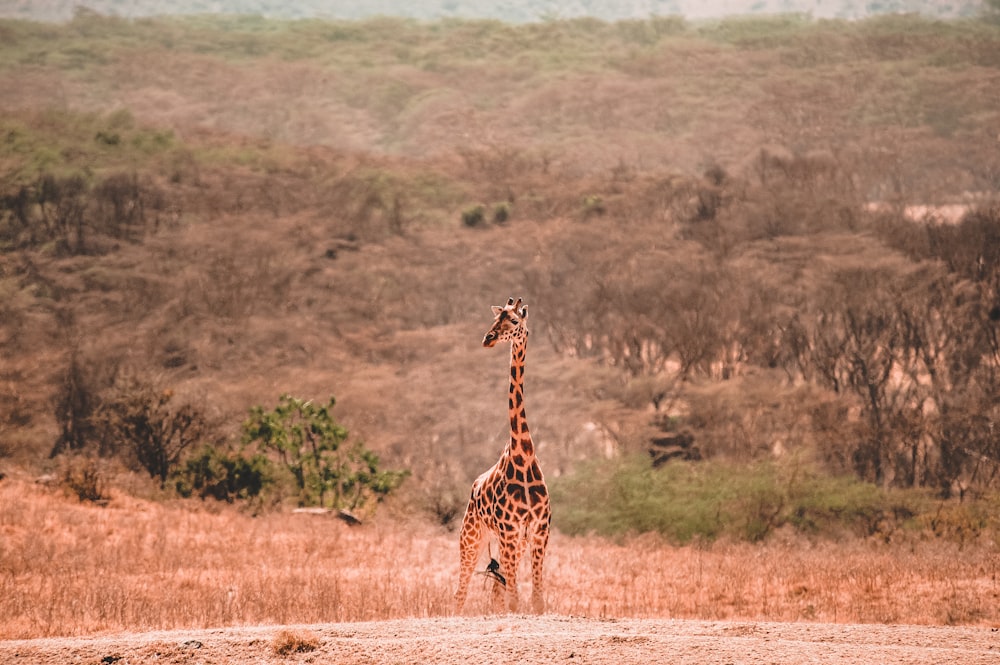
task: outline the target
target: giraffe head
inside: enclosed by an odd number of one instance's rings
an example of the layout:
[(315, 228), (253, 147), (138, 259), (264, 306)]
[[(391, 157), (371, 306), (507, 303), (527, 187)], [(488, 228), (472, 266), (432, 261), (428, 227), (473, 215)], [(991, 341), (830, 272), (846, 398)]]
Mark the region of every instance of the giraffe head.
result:
[(502, 342), (526, 336), (528, 332), (527, 325), (527, 309), (520, 299), (509, 298), (505, 307), (493, 306), (492, 310), (495, 316), (494, 323), (483, 339), (483, 347), (493, 347), (498, 342)]

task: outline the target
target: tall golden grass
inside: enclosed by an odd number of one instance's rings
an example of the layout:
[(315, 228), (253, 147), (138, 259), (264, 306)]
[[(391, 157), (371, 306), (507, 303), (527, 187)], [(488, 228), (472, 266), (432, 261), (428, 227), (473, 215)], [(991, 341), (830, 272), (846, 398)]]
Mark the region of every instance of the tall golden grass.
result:
[[(356, 529), (322, 516), (275, 513), (257, 517), (207, 504), (147, 502), (117, 494), (106, 508), (78, 502), (54, 490), (18, 479), (0, 482), (0, 639), (159, 629), (391, 619), (449, 614), (457, 565), (457, 536), (420, 521), (388, 516)], [(619, 544), (596, 538), (573, 538), (556, 534), (550, 546), (547, 568), (549, 612), (591, 617), (635, 617), (938, 624), (1000, 624), (999, 559), (992, 544), (965, 545), (921, 540), (891, 545), (857, 540), (842, 544), (778, 538), (764, 545), (721, 543), (676, 548), (655, 537), (636, 537)], [(474, 588), (466, 612), (487, 612), (489, 597), (484, 576), (483, 589)]]

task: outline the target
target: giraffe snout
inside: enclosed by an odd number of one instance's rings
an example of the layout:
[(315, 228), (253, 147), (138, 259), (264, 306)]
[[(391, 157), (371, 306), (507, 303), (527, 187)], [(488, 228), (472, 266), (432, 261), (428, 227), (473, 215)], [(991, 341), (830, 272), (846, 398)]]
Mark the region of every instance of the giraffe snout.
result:
[(489, 348), (493, 347), (496, 344), (498, 336), (496, 332), (491, 330), (485, 336), (483, 340), (483, 346)]

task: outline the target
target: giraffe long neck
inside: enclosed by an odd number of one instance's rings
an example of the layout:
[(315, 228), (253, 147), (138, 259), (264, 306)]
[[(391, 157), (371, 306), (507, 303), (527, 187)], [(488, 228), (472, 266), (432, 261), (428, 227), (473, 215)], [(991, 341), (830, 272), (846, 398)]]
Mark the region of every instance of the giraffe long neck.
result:
[(511, 431), (509, 447), (512, 456), (522, 455), (526, 459), (534, 455), (534, 449), (527, 423), (524, 405), (524, 393), (523, 384), (527, 335), (512, 340), (511, 351), (509, 402), (509, 416)]

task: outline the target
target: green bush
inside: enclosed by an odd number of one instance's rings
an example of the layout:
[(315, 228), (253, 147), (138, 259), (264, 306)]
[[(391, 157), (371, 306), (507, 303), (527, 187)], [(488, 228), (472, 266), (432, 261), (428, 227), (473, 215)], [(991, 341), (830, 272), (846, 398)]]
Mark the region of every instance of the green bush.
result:
[(351, 510), (361, 509), (381, 500), (398, 487), (407, 475), (408, 471), (385, 471), (379, 469), (380, 459), (360, 441), (348, 442), (348, 431), (334, 420), (331, 413), (335, 403), (333, 396), (325, 406), (283, 394), (273, 412), (259, 406), (253, 407), (249, 418), (243, 425), (244, 445), (258, 445), (260, 453), (275, 456), (279, 462), (293, 477), (298, 491), (300, 504)]
[(187, 460), (173, 474), (176, 490), (181, 496), (188, 497), (196, 494), (202, 499), (211, 497), (217, 500), (232, 503), (238, 500), (251, 500), (258, 499), (264, 490), (272, 481), (271, 463), (264, 455), (258, 454), (248, 457), (238, 453), (223, 451), (211, 445), (205, 445)]
[(481, 225), (485, 219), (485, 207), (482, 205), (475, 205), (463, 211), (461, 215), (462, 223), (467, 227), (475, 227)]
[(492, 221), (497, 224), (502, 224), (506, 222), (510, 219), (511, 211), (511, 207), (509, 203), (505, 202), (500, 202), (495, 205), (493, 209), (493, 214)]
[(860, 535), (887, 534), (915, 514), (914, 501), (898, 493), (889, 493), (849, 477), (831, 477), (794, 464), (784, 466), (769, 461), (740, 466), (723, 462), (672, 462), (655, 471), (644, 456), (585, 466), (572, 474), (553, 481), (552, 488), (556, 526), (565, 533), (614, 536), (655, 531), (680, 544), (699, 539), (713, 540), (723, 536), (754, 542), (763, 540), (777, 528), (787, 526), (804, 533), (837, 536), (846, 531)]

